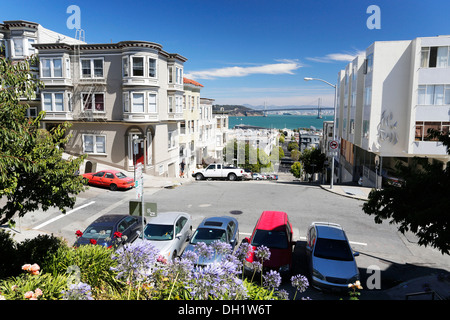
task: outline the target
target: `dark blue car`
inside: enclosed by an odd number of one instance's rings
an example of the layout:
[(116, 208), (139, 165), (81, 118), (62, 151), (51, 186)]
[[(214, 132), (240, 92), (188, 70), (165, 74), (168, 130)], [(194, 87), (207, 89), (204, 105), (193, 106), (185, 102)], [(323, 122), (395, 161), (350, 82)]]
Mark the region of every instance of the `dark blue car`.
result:
[[(220, 217), (216, 217), (206, 218), (202, 221), (193, 235), (188, 245), (183, 252), (192, 251), (196, 252), (196, 244), (202, 242), (208, 245), (217, 240), (223, 242), (230, 244), (233, 251), (239, 240), (239, 233), (238, 222), (235, 218), (227, 216), (222, 216)], [(221, 259), (220, 255), (211, 257), (211, 259), (207, 259), (201, 258), (198, 263), (198, 265), (205, 265)]]
[[(74, 245), (77, 247), (81, 245), (94, 244), (103, 245), (107, 247), (115, 247), (121, 244), (130, 243), (134, 241), (138, 236), (137, 231), (142, 229), (142, 217), (138, 216), (133, 216), (125, 214), (108, 214), (100, 217), (87, 227), (83, 233), (79, 235)], [(144, 224), (146, 223), (144, 218)]]

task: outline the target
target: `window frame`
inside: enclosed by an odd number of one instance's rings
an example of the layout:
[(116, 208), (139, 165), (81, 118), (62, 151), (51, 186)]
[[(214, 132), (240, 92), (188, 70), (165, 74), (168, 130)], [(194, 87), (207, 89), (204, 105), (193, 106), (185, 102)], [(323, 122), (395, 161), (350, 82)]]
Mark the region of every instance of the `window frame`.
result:
[[(131, 76), (134, 77), (144, 77), (145, 75), (145, 61), (144, 56), (132, 56), (131, 59), (131, 64), (130, 62), (131, 68)], [(136, 75), (135, 72), (135, 59), (142, 59), (142, 75)]]
[[(41, 93), (42, 109), (43, 110), (47, 112), (56, 112), (61, 113), (66, 112), (65, 109), (64, 103), (65, 101), (65, 96), (63, 91), (59, 91), (55, 92), (43, 92)], [(56, 101), (55, 96), (57, 95), (61, 95), (62, 97), (62, 110), (56, 110)], [(51, 110), (46, 109), (45, 101), (45, 97), (46, 95), (50, 95), (51, 97)]]
[[(82, 147), (83, 153), (88, 154), (102, 155), (106, 155), (106, 135), (102, 134), (82, 134)], [(86, 142), (85, 138), (87, 137), (92, 137), (92, 152), (86, 151)], [(98, 152), (97, 143), (97, 138), (103, 138), (103, 144), (104, 142), (103, 148), (104, 152)]]
[[(92, 57), (90, 58), (80, 58), (80, 78), (83, 79), (104, 79), (105, 77), (104, 57)], [(102, 75), (100, 76), (96, 76), (95, 73), (95, 65), (94, 60), (101, 60), (102, 70)], [(90, 72), (89, 76), (83, 74), (83, 62), (85, 61), (89, 61), (89, 68)]]
[[(40, 59), (40, 67), (41, 71), (40, 73), (40, 77), (45, 79), (48, 78), (63, 78), (64, 74), (63, 69), (64, 69), (63, 62), (63, 57), (59, 57), (49, 58), (45, 57)], [(54, 61), (59, 59), (61, 65), (60, 69), (61, 75), (56, 77), (55, 72), (55, 65)], [(47, 70), (47, 68), (44, 68), (44, 61), (48, 61), (49, 63), (49, 69), (48, 69), (50, 73), (49, 75), (44, 75), (44, 70)]]
[[(130, 103), (130, 112), (133, 113), (145, 113), (145, 103), (146, 101), (145, 96), (146, 96), (145, 92), (131, 92)], [(142, 95), (142, 111), (136, 111), (134, 108), (135, 104), (134, 103), (134, 96), (136, 95)]]
[[(106, 112), (105, 107), (105, 93), (103, 92), (95, 92), (91, 93), (87, 92), (82, 92), (81, 95), (81, 109), (83, 112), (87, 111), (91, 111), (94, 113), (104, 113)], [(98, 95), (102, 95), (103, 97), (103, 110), (97, 110), (95, 106), (96, 102), (95, 96), (97, 96)], [(90, 96), (90, 102), (91, 106), (88, 110), (85, 106), (85, 101), (84, 96)]]

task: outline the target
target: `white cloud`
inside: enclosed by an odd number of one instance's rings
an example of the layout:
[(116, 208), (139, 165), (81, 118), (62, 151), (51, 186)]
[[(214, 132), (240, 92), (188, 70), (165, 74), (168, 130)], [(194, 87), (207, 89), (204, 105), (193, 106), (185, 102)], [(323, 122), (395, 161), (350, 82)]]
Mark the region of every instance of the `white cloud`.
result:
[(342, 62), (349, 62), (353, 60), (355, 58), (360, 55), (364, 55), (366, 51), (355, 51), (357, 52), (349, 53), (335, 53), (327, 54), (326, 56), (322, 57), (309, 57), (305, 59), (316, 62), (326, 63), (337, 62), (335, 61)]
[(295, 60), (278, 60), (282, 62), (272, 64), (268, 64), (257, 66), (242, 67), (238, 66), (220, 68), (189, 72), (185, 74), (186, 77), (192, 79), (210, 79), (230, 77), (242, 77), (247, 76), (253, 74), (294, 74), (294, 71), (300, 68), (302, 66)]

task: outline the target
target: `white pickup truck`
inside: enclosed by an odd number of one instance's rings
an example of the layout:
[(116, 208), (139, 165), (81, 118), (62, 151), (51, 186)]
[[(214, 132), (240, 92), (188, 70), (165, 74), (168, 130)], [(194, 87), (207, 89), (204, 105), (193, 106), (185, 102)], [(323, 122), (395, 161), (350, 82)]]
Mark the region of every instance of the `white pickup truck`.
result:
[(192, 171), (192, 175), (196, 180), (211, 179), (227, 179), (231, 181), (236, 181), (234, 180), (242, 179), (244, 171), (243, 169), (214, 163), (209, 165), (204, 169), (199, 169)]

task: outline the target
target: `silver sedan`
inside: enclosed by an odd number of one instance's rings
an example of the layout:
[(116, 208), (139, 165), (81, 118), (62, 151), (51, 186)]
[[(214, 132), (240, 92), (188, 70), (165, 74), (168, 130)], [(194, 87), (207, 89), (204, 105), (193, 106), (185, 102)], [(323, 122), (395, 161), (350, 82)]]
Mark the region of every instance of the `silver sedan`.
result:
[(173, 259), (179, 255), (180, 255), (186, 243), (190, 239), (192, 232), (192, 220), (189, 214), (182, 212), (166, 212), (164, 213), (158, 213), (156, 217), (149, 218), (144, 229), (144, 240), (141, 233), (136, 241), (148, 241), (159, 250), (161, 256), (167, 259)]
[(355, 258), (359, 253), (352, 250), (346, 235), (344, 231), (340, 225), (331, 223), (315, 222), (308, 228), (307, 237), (306, 250), (311, 273), (312, 285), (319, 289), (339, 290), (339, 291), (348, 289), (348, 284), (355, 283), (359, 278), (359, 273)]

